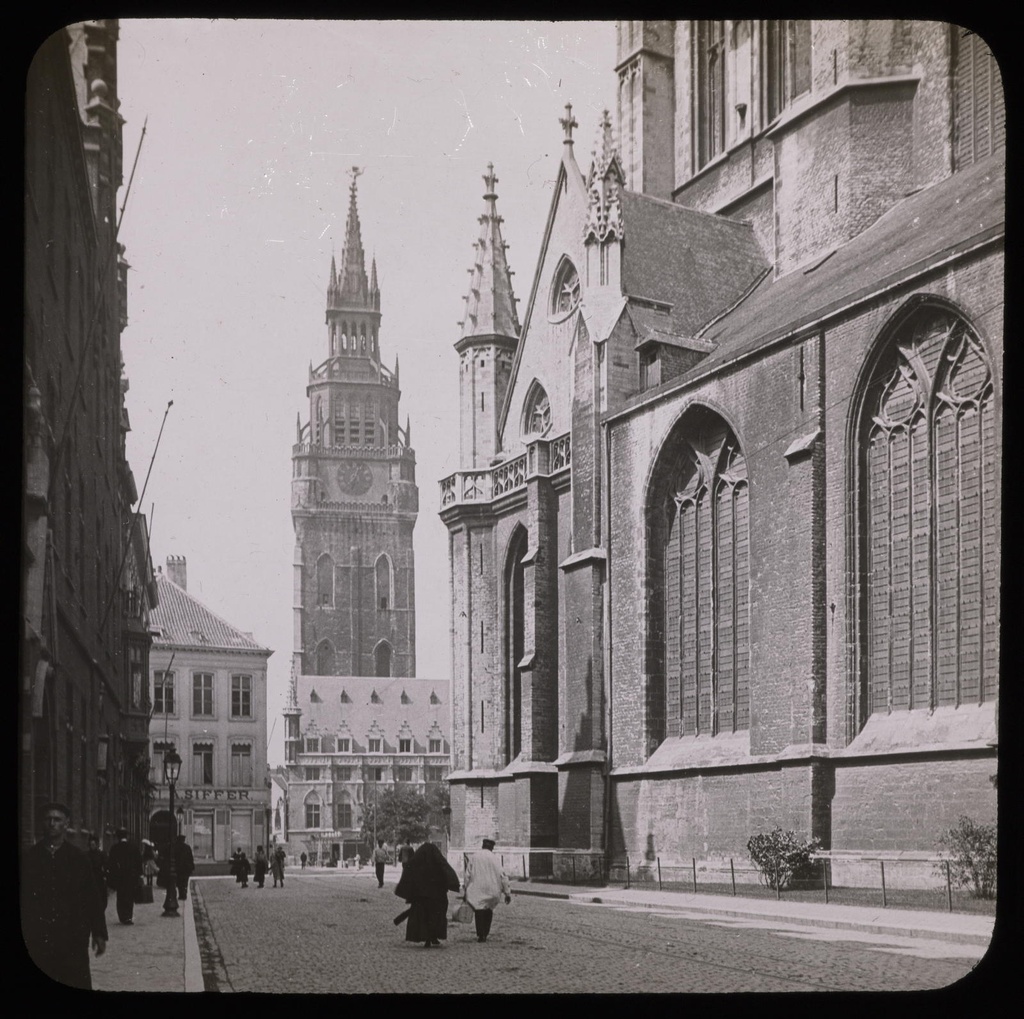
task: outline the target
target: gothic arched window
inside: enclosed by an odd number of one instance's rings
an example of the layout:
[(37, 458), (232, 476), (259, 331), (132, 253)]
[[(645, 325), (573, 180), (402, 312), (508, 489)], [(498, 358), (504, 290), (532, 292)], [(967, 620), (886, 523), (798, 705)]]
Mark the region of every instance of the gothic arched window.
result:
[(649, 660), (655, 687), (648, 699), (647, 750), (666, 737), (730, 732), (749, 728), (749, 569), (748, 486), (745, 460), (732, 429), (716, 414), (696, 407), (677, 425), (660, 456), (648, 506), (651, 553), (648, 566), (652, 594), (648, 622)]
[(551, 425), (551, 411), (549, 399), (544, 389), (538, 382), (534, 381), (524, 403), (524, 410), (522, 422), (522, 433), (524, 437), (542, 436), (547, 433)]
[(389, 677), (391, 673), (393, 651), (391, 645), (386, 641), (380, 641), (374, 649), (374, 656), (375, 676), (380, 677)]
[(551, 292), (551, 314), (556, 315), (566, 315), (575, 309), (580, 302), (581, 294), (580, 280), (576, 268), (568, 258), (564, 258), (556, 272)]
[(861, 591), (863, 703), (859, 720), (874, 712), (983, 702), (996, 696), (999, 640), (999, 533), (998, 436), (991, 365), (976, 332), (954, 311), (936, 304), (920, 307), (903, 320), (881, 354), (865, 397), (859, 432), (861, 479)]
[(393, 573), (390, 557), (385, 553), (381, 553), (376, 560), (374, 569), (375, 575), (375, 604), (379, 610), (387, 610), (393, 607)]
[(325, 676), (332, 676), (336, 674), (336, 665), (335, 650), (331, 641), (324, 639), (317, 645), (316, 652), (316, 675)]
[(321, 606), (334, 606), (334, 567), (333, 560), (329, 554), (323, 553), (317, 560), (316, 566), (317, 598), (316, 605)]
[(510, 762), (522, 751), (522, 672), (520, 665), (525, 655), (525, 610), (523, 558), (528, 550), (527, 531), (520, 525), (514, 534), (508, 550), (504, 574), (505, 614), (505, 636), (504, 703), (506, 762)]

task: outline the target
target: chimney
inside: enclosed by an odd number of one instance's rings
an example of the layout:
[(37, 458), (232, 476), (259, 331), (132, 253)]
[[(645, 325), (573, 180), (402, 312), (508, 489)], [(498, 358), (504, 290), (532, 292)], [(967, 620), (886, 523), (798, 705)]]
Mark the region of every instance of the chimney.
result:
[(187, 590), (187, 581), (186, 560), (185, 556), (168, 555), (166, 562), (168, 579), (169, 579), (183, 590)]

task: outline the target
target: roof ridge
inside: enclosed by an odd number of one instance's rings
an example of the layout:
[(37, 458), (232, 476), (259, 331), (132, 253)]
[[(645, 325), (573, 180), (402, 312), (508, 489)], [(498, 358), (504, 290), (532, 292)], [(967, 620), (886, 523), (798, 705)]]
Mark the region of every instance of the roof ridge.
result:
[[(257, 650), (270, 651), (271, 649), (257, 642), (254, 637), (248, 634), (229, 622), (184, 588), (178, 585), (165, 574), (157, 573), (157, 583), (168, 583), (189, 602), (204, 612), (239, 638), (250, 643), (249, 650)], [(160, 601), (151, 613), (151, 617), (160, 615)], [(221, 645), (209, 645), (213, 648)]]
[(670, 208), (681, 214), (687, 214), (704, 219), (705, 221), (725, 224), (742, 229), (746, 232), (753, 232), (753, 223), (746, 221), (732, 219), (721, 214), (697, 209), (641, 192), (630, 191), (623, 188), (623, 193), (635, 199)]

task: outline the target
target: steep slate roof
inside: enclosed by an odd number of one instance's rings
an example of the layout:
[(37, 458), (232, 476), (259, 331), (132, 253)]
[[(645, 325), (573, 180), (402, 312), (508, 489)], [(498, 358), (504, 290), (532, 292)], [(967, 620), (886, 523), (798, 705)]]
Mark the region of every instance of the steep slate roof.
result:
[(233, 627), (176, 584), (166, 574), (158, 573), (157, 578), (159, 603), (150, 613), (150, 627), (160, 631), (154, 638), (154, 646), (166, 646), (272, 653), (269, 649), (259, 644), (249, 635)]
[[(436, 720), (445, 740), (449, 741), (449, 685), (447, 680), (423, 678), (393, 677), (309, 676), (300, 674), (297, 678), (296, 689), (298, 707), (302, 712), (301, 727), (304, 734), (308, 734), (312, 726), (320, 734), (336, 734), (341, 730), (343, 721), (359, 749), (365, 750), (365, 741), (375, 721), (390, 752), (395, 752), (400, 731), (407, 722), (414, 737), (423, 743)], [(436, 694), (439, 704), (430, 704), (431, 693)], [(375, 691), (381, 703), (372, 703), (371, 698)], [(409, 703), (402, 703), (402, 692), (407, 694)], [(341, 696), (343, 691), (350, 700), (342, 703)]]
[(678, 335), (693, 336), (697, 330), (738, 300), (771, 264), (755, 238), (752, 226), (623, 189), (621, 195), (624, 236), (621, 277), (624, 294), (671, 304), (672, 330)]
[(717, 344), (717, 350), (695, 368), (695, 373), (790, 333), (870, 293), (879, 290), (920, 269), (1004, 231), (1005, 204), (1005, 152), (1000, 152), (899, 202), (863, 232), (836, 250), (831, 257), (792, 271), (777, 280), (768, 279), (734, 310), (700, 334)]

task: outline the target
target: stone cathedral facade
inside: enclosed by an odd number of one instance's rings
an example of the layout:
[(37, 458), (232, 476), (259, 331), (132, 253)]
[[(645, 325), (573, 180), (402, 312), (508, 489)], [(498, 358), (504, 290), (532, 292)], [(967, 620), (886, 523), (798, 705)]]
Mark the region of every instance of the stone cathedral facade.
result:
[(998, 68), (983, 40), (950, 24), (894, 21), (621, 21), (618, 26), (618, 114), (602, 118), (592, 160), (577, 162), (571, 106), (562, 120), (564, 142), (544, 235), (520, 319), (505, 257), (491, 168), (464, 321), (455, 343), (461, 389), (461, 470), (441, 481), (441, 515), (449, 531), (453, 638), (451, 803), (453, 849), (489, 836), (539, 870), (610, 862), (745, 859), (747, 838), (777, 824), (817, 838), (836, 855), (935, 850), (937, 836), (963, 812), (982, 822), (994, 820), (1000, 620), (1001, 369), (1003, 337), (1004, 108)]

